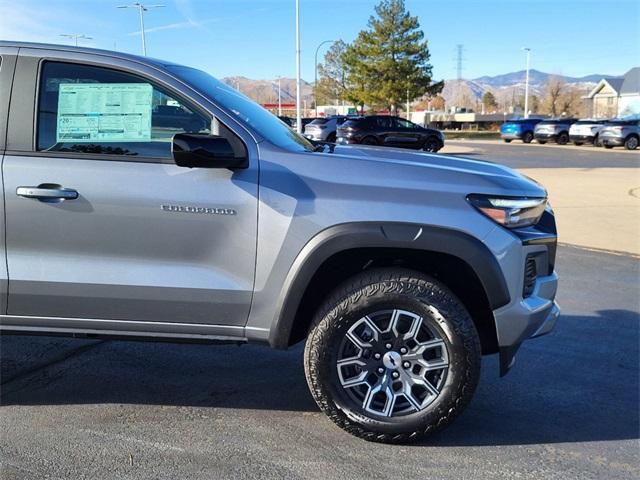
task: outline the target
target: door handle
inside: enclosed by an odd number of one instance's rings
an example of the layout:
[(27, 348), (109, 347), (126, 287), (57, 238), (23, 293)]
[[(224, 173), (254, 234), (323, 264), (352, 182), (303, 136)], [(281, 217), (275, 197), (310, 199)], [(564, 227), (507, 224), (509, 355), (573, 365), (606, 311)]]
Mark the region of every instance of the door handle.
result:
[(63, 187), (57, 184), (41, 184), (37, 186), (20, 186), (16, 188), (16, 195), (27, 198), (34, 198), (44, 202), (55, 203), (67, 200), (77, 199), (79, 195), (77, 191), (73, 189)]

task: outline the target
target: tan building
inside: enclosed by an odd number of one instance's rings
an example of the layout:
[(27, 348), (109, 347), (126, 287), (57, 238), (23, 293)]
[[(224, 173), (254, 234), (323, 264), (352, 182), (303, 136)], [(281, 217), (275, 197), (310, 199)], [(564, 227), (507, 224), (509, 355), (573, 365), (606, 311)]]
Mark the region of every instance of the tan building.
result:
[(635, 67), (630, 70), (621, 78), (603, 78), (589, 94), (585, 98), (591, 105), (590, 109), (592, 118), (607, 118), (624, 117), (632, 115), (640, 115), (640, 67)]

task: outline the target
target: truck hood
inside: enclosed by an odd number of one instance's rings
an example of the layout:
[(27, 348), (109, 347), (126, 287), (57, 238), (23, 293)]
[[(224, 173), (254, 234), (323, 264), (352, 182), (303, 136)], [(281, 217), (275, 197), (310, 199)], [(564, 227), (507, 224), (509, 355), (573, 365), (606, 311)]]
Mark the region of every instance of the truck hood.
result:
[(447, 177), (451, 180), (456, 178), (467, 183), (473, 176), (477, 179), (479, 184), (486, 185), (492, 184), (501, 190), (508, 190), (514, 194), (539, 197), (547, 195), (544, 187), (535, 181), (506, 166), (488, 161), (471, 159), (457, 156), (441, 155), (396, 148), (369, 146), (351, 145), (346, 146), (336, 145), (329, 155), (333, 157), (342, 157), (346, 161), (354, 159), (376, 162), (386, 165), (396, 165), (400, 168), (405, 167), (428, 173), (430, 177)]

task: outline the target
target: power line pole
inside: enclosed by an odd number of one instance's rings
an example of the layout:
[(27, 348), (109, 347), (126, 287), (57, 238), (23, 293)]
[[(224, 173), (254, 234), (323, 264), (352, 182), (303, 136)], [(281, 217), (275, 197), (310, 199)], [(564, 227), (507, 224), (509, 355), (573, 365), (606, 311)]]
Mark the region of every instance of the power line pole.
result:
[(300, 17), (299, 19), (300, 11), (299, 0), (295, 0), (296, 46), (296, 130), (300, 135), (302, 132), (302, 122), (301, 99), (300, 56)]
[(530, 53), (531, 49), (527, 47), (523, 47), (523, 49), (526, 53), (526, 64), (525, 87), (525, 91), (524, 114), (524, 119), (529, 118), (528, 98), (529, 94), (529, 80), (530, 58)]
[(78, 44), (78, 40), (81, 39), (86, 39), (91, 41), (92, 37), (84, 35), (85, 34), (60, 34), (60, 36), (74, 40), (75, 45), (77, 48)]
[(142, 46), (142, 50), (143, 56), (146, 56), (146, 42), (145, 37), (144, 16), (144, 12), (151, 8), (161, 8), (166, 6), (160, 4), (152, 5), (145, 5), (137, 2), (131, 5), (120, 5), (115, 8), (136, 8), (139, 12), (140, 27)]
[(457, 47), (457, 79), (459, 83), (462, 79), (462, 74), (463, 52), (463, 44), (457, 44), (456, 49)]
[(456, 90), (455, 100), (457, 105), (454, 106), (460, 107), (464, 100), (463, 95), (462, 81), (463, 59), (463, 44), (457, 44), (456, 47), (457, 52), (456, 63), (457, 76), (456, 87), (455, 92)]

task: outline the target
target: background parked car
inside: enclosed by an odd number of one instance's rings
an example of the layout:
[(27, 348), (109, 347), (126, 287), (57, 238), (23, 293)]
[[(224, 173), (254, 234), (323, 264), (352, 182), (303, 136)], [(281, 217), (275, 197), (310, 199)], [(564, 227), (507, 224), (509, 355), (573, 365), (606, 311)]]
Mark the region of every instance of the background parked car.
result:
[(153, 110), (152, 121), (152, 126), (162, 128), (182, 129), (186, 132), (198, 132), (207, 127), (200, 116), (181, 106), (169, 105), (156, 105)]
[(559, 119), (543, 120), (536, 125), (534, 131), (534, 137), (538, 143), (543, 144), (547, 143), (549, 141), (553, 141), (560, 145), (565, 145), (570, 141), (569, 132), (571, 125), (577, 121), (577, 119), (569, 118)]
[(377, 145), (406, 148), (419, 149), (432, 152), (436, 152), (444, 146), (444, 134), (438, 130), (422, 127), (402, 118), (393, 116), (376, 116), (350, 118), (337, 128), (337, 143), (348, 144), (354, 144)]
[(609, 149), (615, 146), (623, 146), (629, 150), (635, 150), (638, 146), (640, 138), (640, 120), (636, 119), (632, 120), (617, 120), (611, 121), (604, 125), (600, 132), (599, 137), (600, 141), (604, 147)]
[(336, 142), (336, 137), (337, 127), (348, 119), (346, 116), (329, 116), (331, 117), (317, 118), (305, 126), (304, 131), (304, 136), (315, 141), (319, 141)]
[(597, 146), (599, 145), (599, 133), (606, 121), (606, 120), (583, 119), (572, 124), (569, 130), (569, 139), (576, 145), (581, 145), (585, 143), (591, 143)]
[(525, 143), (530, 143), (534, 138), (534, 129), (536, 124), (542, 121), (542, 119), (534, 119), (531, 118), (527, 119), (523, 119), (513, 120), (503, 123), (500, 129), (501, 137), (506, 143), (510, 143), (513, 139), (520, 139)]
[[(304, 132), (305, 127), (310, 123), (318, 118), (319, 117), (304, 117), (301, 119), (302, 125), (301, 131)], [(293, 120), (293, 124), (292, 128), (296, 129), (297, 123), (296, 119), (291, 119)]]

